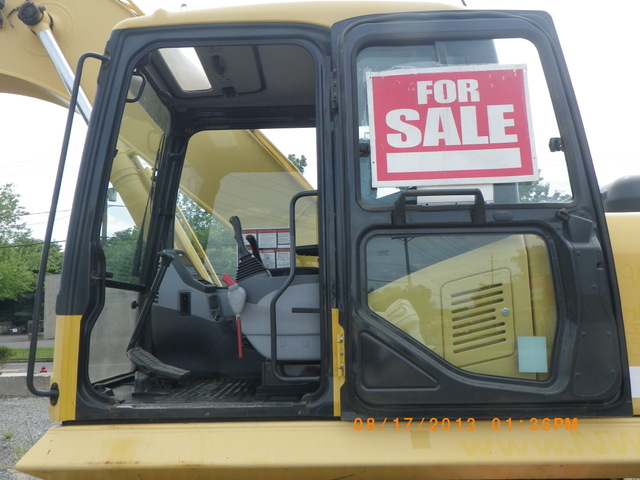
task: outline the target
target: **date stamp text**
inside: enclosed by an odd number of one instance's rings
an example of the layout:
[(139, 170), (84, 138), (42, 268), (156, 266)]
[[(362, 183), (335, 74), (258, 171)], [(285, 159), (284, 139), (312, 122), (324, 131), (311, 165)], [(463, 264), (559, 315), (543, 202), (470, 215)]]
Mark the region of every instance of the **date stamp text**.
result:
[(494, 418), (490, 420), (477, 420), (473, 418), (424, 418), (404, 417), (376, 419), (371, 417), (367, 418), (357, 418), (353, 419), (353, 426), (356, 431), (380, 431), (384, 430), (409, 431), (473, 431), (477, 429), (480, 422), (489, 423), (492, 431), (516, 431), (520, 430), (541, 431), (578, 431), (579, 421), (577, 417), (531, 418), (524, 419), (514, 418)]

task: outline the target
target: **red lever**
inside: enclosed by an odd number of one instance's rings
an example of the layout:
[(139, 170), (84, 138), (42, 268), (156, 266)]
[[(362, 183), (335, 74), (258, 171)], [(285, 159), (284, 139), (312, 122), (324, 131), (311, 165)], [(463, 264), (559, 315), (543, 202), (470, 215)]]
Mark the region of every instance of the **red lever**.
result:
[(233, 285), (237, 283), (228, 273), (224, 273), (222, 277), (222, 281), (228, 286), (229, 286)]
[(242, 335), (241, 319), (240, 315), (244, 307), (246, 299), (246, 292), (229, 274), (225, 273), (222, 278), (223, 282), (228, 286), (228, 295), (229, 303), (236, 316), (236, 327), (237, 339), (238, 357), (243, 358)]

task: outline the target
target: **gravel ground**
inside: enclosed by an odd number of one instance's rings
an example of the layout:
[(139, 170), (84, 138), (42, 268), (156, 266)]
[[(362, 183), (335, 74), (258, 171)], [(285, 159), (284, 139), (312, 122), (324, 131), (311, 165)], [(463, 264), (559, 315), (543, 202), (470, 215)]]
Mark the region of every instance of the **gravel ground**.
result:
[(12, 468), (15, 464), (30, 448), (52, 425), (49, 419), (49, 399), (34, 397), (0, 397), (0, 480), (30, 480), (36, 478), (19, 473)]

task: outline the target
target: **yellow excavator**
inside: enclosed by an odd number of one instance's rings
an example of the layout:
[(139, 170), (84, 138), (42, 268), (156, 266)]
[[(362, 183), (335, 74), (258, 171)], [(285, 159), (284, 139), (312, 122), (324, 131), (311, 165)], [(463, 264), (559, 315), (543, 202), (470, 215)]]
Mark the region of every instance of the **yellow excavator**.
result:
[[(103, 0), (91, 4), (69, 1), (3, 3), (0, 60), (0, 89), (78, 108), (89, 124), (69, 230), (55, 321), (55, 355), (50, 390), (34, 388), (32, 355), (27, 383), (34, 394), (50, 398), (52, 420), (62, 423), (49, 431), (16, 466), (20, 471), (45, 479), (440, 478), (465, 479), (634, 477), (640, 473), (639, 310), (635, 276), (639, 260), (633, 234), (639, 232), (637, 179), (625, 178), (600, 192), (560, 45), (549, 15), (535, 11), (476, 11), (428, 2), (311, 2), (144, 15), (133, 4)], [(317, 155), (317, 189), (264, 133), (276, 130), (292, 143), (313, 136), (303, 147)], [(17, 59), (19, 51), (43, 57), (31, 66)], [(70, 113), (61, 158), (61, 170), (73, 120)]]

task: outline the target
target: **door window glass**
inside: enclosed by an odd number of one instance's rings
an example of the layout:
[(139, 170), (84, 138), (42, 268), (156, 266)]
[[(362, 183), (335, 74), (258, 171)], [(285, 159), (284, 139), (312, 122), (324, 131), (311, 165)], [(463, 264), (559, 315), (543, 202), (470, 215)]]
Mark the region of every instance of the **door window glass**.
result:
[(139, 76), (133, 75), (131, 83), (137, 85), (136, 100), (126, 102), (118, 137), (117, 151), (113, 161), (101, 228), (101, 243), (105, 258), (106, 275), (108, 283), (119, 288), (106, 288), (103, 307), (91, 333), (89, 367), (89, 376), (93, 382), (130, 372), (132, 365), (126, 355), (127, 345), (134, 329), (137, 312), (130, 307), (139, 301), (139, 294), (135, 287), (142, 285), (141, 271), (154, 196), (155, 161), (162, 146), (163, 130), (167, 125), (166, 109), (161, 103), (152, 88), (143, 85), (140, 92)]
[[(235, 276), (238, 262), (236, 241), (230, 217), (238, 217), (243, 240), (248, 251), (258, 247), (260, 260), (269, 269), (290, 268), (290, 228), (289, 209), (292, 196), (312, 188), (303, 174), (307, 172), (301, 162), (305, 155), (288, 154), (288, 160), (278, 148), (287, 151), (294, 143), (283, 143), (276, 146), (263, 132), (243, 130), (200, 131), (190, 139), (181, 176), (181, 188), (176, 215), (181, 229), (208, 272), (200, 272), (202, 276), (219, 285), (221, 276), (225, 273)], [(315, 198), (300, 199), (296, 208), (297, 246), (318, 246), (317, 220), (317, 207)], [(308, 128), (309, 132), (300, 133), (300, 129), (281, 129), (280, 135), (286, 138), (286, 130), (311, 139), (313, 143), (304, 147), (308, 156), (315, 148), (315, 128)], [(256, 242), (252, 245), (248, 243), (247, 236), (251, 236)], [(177, 247), (185, 250), (184, 242)], [(211, 162), (217, 162), (214, 170)]]
[(145, 239), (150, 222), (154, 191), (155, 163), (161, 149), (165, 131), (168, 127), (168, 112), (154, 90), (136, 74), (131, 78), (130, 99), (126, 102), (118, 135), (117, 149), (112, 166), (101, 231), (101, 238), (109, 280), (121, 283), (140, 284), (140, 262), (144, 253)]
[[(523, 39), (436, 42), (424, 45), (374, 46), (363, 49), (357, 57), (360, 154), (360, 190), (363, 203), (373, 206), (394, 204), (400, 190), (463, 187), (479, 187), (487, 203), (558, 203), (571, 201), (572, 197), (561, 137), (535, 45)], [(428, 203), (459, 202), (463, 199), (430, 197)]]
[(556, 305), (546, 244), (539, 236), (530, 234), (480, 234), (446, 235), (395, 234), (374, 236), (366, 243), (366, 258), (368, 305), (373, 312), (451, 364), (464, 370), (483, 374), (534, 380), (547, 379), (556, 325)]

